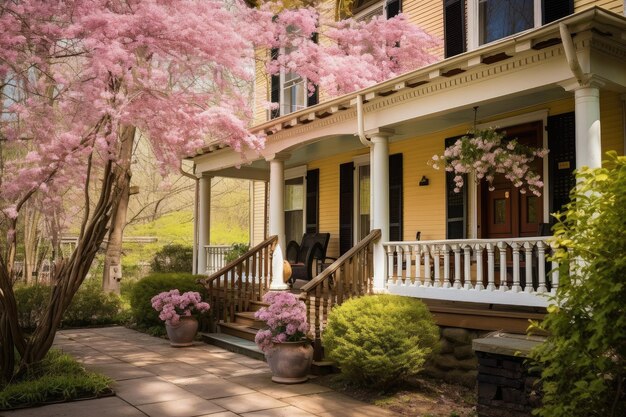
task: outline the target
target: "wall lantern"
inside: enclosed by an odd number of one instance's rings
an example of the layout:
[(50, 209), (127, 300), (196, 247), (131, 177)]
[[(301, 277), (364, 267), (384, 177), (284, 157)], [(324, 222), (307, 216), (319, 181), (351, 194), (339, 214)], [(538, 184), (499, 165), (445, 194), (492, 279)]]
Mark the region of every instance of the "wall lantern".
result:
[(428, 186), (429, 184), (429, 179), (424, 175), (419, 182), (419, 186)]

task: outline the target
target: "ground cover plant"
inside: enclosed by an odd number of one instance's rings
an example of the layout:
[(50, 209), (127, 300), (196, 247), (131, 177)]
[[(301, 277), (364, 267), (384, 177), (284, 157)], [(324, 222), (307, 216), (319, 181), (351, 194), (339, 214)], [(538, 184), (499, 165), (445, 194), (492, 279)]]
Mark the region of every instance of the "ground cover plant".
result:
[(42, 361), (33, 365), (20, 377), (7, 384), (0, 385), (0, 409), (10, 409), (55, 402), (108, 395), (112, 393), (110, 387), (113, 381), (103, 375), (88, 371), (72, 357), (52, 348)]
[(323, 345), (328, 358), (337, 362), (343, 378), (356, 385), (385, 390), (409, 377), (417, 375), (432, 352), (437, 349), (439, 338), (439, 330), (425, 304), (418, 299), (393, 295), (375, 295), (351, 299), (331, 311), (328, 318), (328, 324), (322, 336)]
[(626, 157), (609, 152), (602, 168), (593, 169), (583, 168), (577, 172), (577, 185), (571, 193), (572, 201), (563, 213), (556, 215), (558, 221), (554, 228), (556, 250), (555, 257), (560, 263), (560, 281), (554, 305), (550, 307), (546, 320), (537, 326), (550, 333), (547, 341), (534, 351), (533, 357), (542, 369), (543, 406), (535, 412), (541, 417), (626, 416), (626, 310), (624, 302), (626, 298)]

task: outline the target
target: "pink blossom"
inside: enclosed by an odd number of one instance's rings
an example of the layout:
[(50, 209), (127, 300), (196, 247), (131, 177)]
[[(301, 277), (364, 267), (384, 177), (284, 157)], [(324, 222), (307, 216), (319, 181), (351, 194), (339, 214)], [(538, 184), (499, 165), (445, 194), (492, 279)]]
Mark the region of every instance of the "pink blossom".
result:
[(209, 310), (209, 304), (205, 302), (201, 302), (201, 297), (199, 293), (190, 291), (181, 294), (177, 288), (169, 291), (160, 293), (151, 299), (151, 305), (156, 311), (160, 312), (159, 317), (161, 320), (170, 322), (174, 325), (180, 321), (181, 316), (191, 316), (193, 310), (203, 313)]
[(255, 340), (260, 349), (266, 352), (273, 347), (273, 343), (280, 343), (288, 341), (298, 341), (304, 339), (308, 330), (305, 304), (297, 298), (294, 294), (287, 292), (267, 292), (262, 300), (270, 305), (261, 309), (255, 313), (255, 318), (264, 321), (268, 327), (257, 332)]

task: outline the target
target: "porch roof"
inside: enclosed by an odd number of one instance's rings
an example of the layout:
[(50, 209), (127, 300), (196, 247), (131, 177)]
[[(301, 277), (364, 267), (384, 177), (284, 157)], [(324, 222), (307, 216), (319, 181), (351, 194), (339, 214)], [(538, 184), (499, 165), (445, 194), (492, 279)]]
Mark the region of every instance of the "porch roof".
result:
[[(339, 126), (356, 118), (356, 100), (359, 95), (363, 96), (365, 104), (364, 113), (369, 114), (390, 105), (396, 106), (410, 100), (458, 88), (461, 84), (465, 86), (501, 76), (503, 72), (511, 70), (518, 71), (526, 67), (536, 67), (538, 61), (528, 53), (552, 49), (559, 47), (558, 51), (550, 52), (546, 59), (562, 55), (558, 76), (546, 79), (544, 85), (555, 85), (573, 76), (566, 64), (559, 31), (559, 24), (564, 23), (573, 35), (593, 30), (594, 34), (610, 40), (611, 47), (604, 46), (602, 51), (626, 61), (626, 17), (595, 6), (587, 10), (568, 16), (539, 28), (528, 30), (481, 47), (418, 69), (373, 86), (338, 97), (252, 127), (250, 132), (267, 135), (266, 149), (260, 154), (252, 152), (242, 157), (252, 162), (260, 157), (272, 158), (273, 154), (287, 148), (308, 142), (314, 137), (318, 139), (356, 134), (356, 124), (350, 122), (349, 126)], [(223, 152), (229, 152), (228, 146), (215, 141), (209, 143), (191, 158), (200, 163), (215, 153), (219, 153), (222, 160), (218, 169), (241, 165), (243, 161), (241, 157), (233, 155), (225, 160)], [(605, 79), (607, 86), (626, 90), (626, 75), (616, 83), (613, 79)], [(531, 84), (519, 86), (518, 91), (531, 91), (539, 85)], [(388, 118), (382, 123), (378, 120), (378, 126), (366, 126), (366, 128), (379, 127), (393, 123), (393, 118)], [(583, 62), (585, 72), (595, 72), (598, 68), (592, 68), (588, 60)], [(509, 65), (506, 69), (494, 65), (503, 61)], [(449, 107), (462, 107), (460, 102)], [(438, 110), (427, 109), (432, 115)]]

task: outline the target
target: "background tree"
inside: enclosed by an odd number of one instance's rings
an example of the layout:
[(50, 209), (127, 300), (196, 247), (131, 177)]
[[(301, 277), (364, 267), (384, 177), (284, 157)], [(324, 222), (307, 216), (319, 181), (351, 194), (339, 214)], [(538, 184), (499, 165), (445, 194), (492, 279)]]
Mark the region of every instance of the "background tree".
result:
[[(85, 277), (129, 185), (131, 157), (135, 135), (130, 132), (136, 129), (147, 137), (163, 174), (178, 167), (181, 156), (193, 154), (207, 139), (218, 140), (237, 150), (262, 148), (264, 138), (247, 131), (253, 112), (248, 88), (252, 79), (256, 48), (298, 48), (300, 53), (287, 54), (267, 67), (274, 72), (284, 66), (336, 94), (368, 85), (434, 59), (427, 51), (434, 41), (402, 17), (357, 24), (339, 23), (324, 32), (328, 40), (315, 45), (311, 40), (312, 33), (318, 31), (319, 15), (312, 9), (274, 11), (270, 5), (253, 10), (240, 1), (196, 0), (165, 1), (155, 0), (23, 0), (0, 3), (0, 89), (2, 96), (0, 206), (2, 226), (7, 232), (0, 251), (0, 363), (3, 379), (9, 380), (22, 373), (29, 365), (42, 359), (52, 344), (58, 324)], [(22, 237), (19, 231), (27, 203), (35, 203), (44, 216), (62, 207), (64, 192), (73, 188), (82, 192), (82, 207), (77, 246), (68, 258), (57, 260), (52, 272), (54, 284), (49, 305), (34, 332), (27, 336), (18, 325), (12, 279), (16, 250)]]

